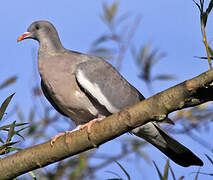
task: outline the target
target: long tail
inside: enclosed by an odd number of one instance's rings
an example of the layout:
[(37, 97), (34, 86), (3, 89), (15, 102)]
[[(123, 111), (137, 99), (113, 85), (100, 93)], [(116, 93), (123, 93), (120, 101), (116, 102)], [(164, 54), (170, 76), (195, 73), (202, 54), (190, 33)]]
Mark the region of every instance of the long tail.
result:
[(153, 145), (157, 148), (172, 160), (176, 163), (182, 166), (187, 167), (192, 165), (203, 166), (203, 162), (191, 151), (187, 148), (175, 140), (156, 124), (152, 122), (150, 122), (138, 128), (137, 128), (132, 131), (133, 134), (144, 139)]

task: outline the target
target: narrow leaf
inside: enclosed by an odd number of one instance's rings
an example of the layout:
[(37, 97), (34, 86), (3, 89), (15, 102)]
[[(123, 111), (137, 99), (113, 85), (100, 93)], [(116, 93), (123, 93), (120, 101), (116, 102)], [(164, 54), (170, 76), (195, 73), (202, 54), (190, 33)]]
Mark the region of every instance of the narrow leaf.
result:
[(211, 60), (213, 57), (213, 51), (210, 46), (208, 46), (209, 52), (211, 56)]
[(106, 14), (105, 15), (106, 19), (110, 22), (113, 20), (115, 15), (117, 11), (118, 5), (115, 1), (110, 7), (107, 7), (105, 12)]
[(30, 171), (29, 173), (31, 177), (35, 180), (37, 179), (34, 173), (32, 172), (34, 171)]
[(158, 167), (155, 162), (154, 160), (153, 163), (157, 171), (158, 175), (160, 179), (160, 180), (164, 180), (164, 179)]
[(124, 172), (128, 179), (129, 180), (131, 179), (129, 174), (128, 173), (124, 168), (119, 162), (115, 161), (117, 164), (123, 171)]
[[(30, 123), (18, 123), (14, 125), (17, 126), (15, 127), (22, 126), (29, 124)], [(0, 130), (4, 130), (10, 127), (10, 125), (7, 125), (0, 127)]]
[(170, 165), (169, 168), (171, 172), (173, 179), (173, 180), (177, 180), (176, 179), (174, 172), (171, 167)]
[(5, 142), (0, 138), (0, 142), (3, 143)]
[(101, 36), (93, 42), (91, 46), (96, 46), (103, 42), (108, 41), (106, 40), (110, 40), (110, 39), (107, 35), (103, 35)]
[(201, 10), (200, 5), (194, 0), (193, 1), (199, 9), (200, 10)]
[(8, 132), (8, 135), (7, 142), (10, 142), (12, 138), (15, 133), (14, 134), (15, 131), (14, 130), (16, 121), (14, 121), (10, 126), (10, 128)]
[(199, 168), (196, 174), (195, 179), (196, 180), (198, 180), (198, 177), (200, 173), (200, 169), (202, 168)]
[(174, 76), (172, 75), (168, 75), (164, 74), (166, 75), (162, 74), (160, 75), (158, 75), (153, 78), (153, 80), (173, 80), (178, 79)]
[[(208, 60), (208, 59), (209, 58), (205, 57), (193, 56), (196, 58)], [(211, 60), (213, 60), (213, 57), (210, 57)]]
[(2, 150), (2, 149), (15, 144), (19, 142), (20, 141), (17, 141), (13, 142), (7, 142), (4, 144), (0, 146), (0, 150)]
[(2, 89), (10, 85), (16, 81), (17, 79), (17, 77), (15, 76), (11, 77), (10, 78), (5, 80), (0, 86), (0, 89)]
[(177, 180), (183, 180), (184, 178), (184, 176), (182, 176)]
[(168, 176), (169, 166), (169, 159), (168, 159), (165, 165), (164, 170), (164, 180), (168, 180)]
[(211, 163), (213, 166), (213, 161), (206, 153), (205, 155)]
[(210, 13), (213, 7), (213, 1), (211, 0), (207, 9), (206, 12), (208, 15)]
[[(112, 174), (118, 177), (120, 178), (118, 179), (122, 179), (119, 174), (116, 173), (111, 171), (104, 171), (107, 173)], [(113, 179), (114, 179), (114, 178), (113, 177)], [(117, 179), (117, 178), (116, 177), (116, 179)]]
[(5, 112), (7, 107), (15, 93), (13, 93), (13, 94), (6, 98), (6, 99), (2, 104), (0, 108), (0, 120), (1, 120)]

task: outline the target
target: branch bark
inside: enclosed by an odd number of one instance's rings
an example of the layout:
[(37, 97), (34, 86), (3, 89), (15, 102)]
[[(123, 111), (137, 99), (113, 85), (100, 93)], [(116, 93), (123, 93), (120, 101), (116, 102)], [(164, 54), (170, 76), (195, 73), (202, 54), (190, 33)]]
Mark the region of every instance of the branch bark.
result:
[(56, 141), (53, 146), (50, 145), (50, 141), (25, 149), (0, 160), (0, 180), (12, 179), (20, 175), (35, 169), (43, 167), (66, 158), (96, 147), (125, 133), (152, 120), (153, 121), (157, 121), (162, 120), (162, 117), (166, 117), (169, 113), (177, 110), (198, 105), (213, 100), (213, 70), (210, 70), (194, 78), (183, 82), (175, 86), (153, 96), (131, 107), (126, 108), (117, 113), (110, 116), (99, 122), (92, 125), (90, 135), (85, 128), (71, 133), (67, 133)]

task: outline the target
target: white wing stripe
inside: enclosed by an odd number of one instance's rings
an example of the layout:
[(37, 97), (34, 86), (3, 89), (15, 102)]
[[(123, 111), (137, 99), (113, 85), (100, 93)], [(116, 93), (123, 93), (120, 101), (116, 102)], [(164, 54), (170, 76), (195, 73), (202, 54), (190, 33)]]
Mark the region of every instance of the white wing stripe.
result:
[(114, 113), (119, 111), (119, 109), (113, 106), (109, 101), (104, 95), (101, 91), (101, 90), (97, 84), (95, 83), (93, 84), (89, 81), (81, 70), (79, 70), (76, 75), (77, 77), (78, 82), (80, 83), (82, 87), (88, 91), (91, 95), (97, 99), (100, 104), (104, 105), (109, 112)]

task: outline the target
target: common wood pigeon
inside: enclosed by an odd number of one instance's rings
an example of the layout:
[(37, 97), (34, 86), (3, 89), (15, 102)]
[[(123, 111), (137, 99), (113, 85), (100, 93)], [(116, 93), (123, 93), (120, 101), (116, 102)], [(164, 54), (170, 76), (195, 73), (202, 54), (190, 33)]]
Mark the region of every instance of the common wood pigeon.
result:
[[(38, 53), (38, 65), (41, 78), (41, 86), (44, 94), (51, 104), (59, 113), (72, 119), (76, 125), (83, 125), (96, 118), (103, 118), (119, 111), (127, 106), (133, 105), (145, 99), (143, 95), (126, 80), (112, 65), (101, 58), (96, 56), (81, 53), (65, 49), (62, 45), (55, 27), (49, 21), (37, 21), (32, 23), (24, 34), (18, 38), (18, 41), (29, 38), (37, 40), (40, 45)], [(168, 135), (156, 122), (150, 122), (133, 130), (132, 133), (139, 137), (143, 138), (157, 148), (175, 162), (180, 165), (186, 167), (192, 165), (202, 166), (203, 162), (187, 148)]]

